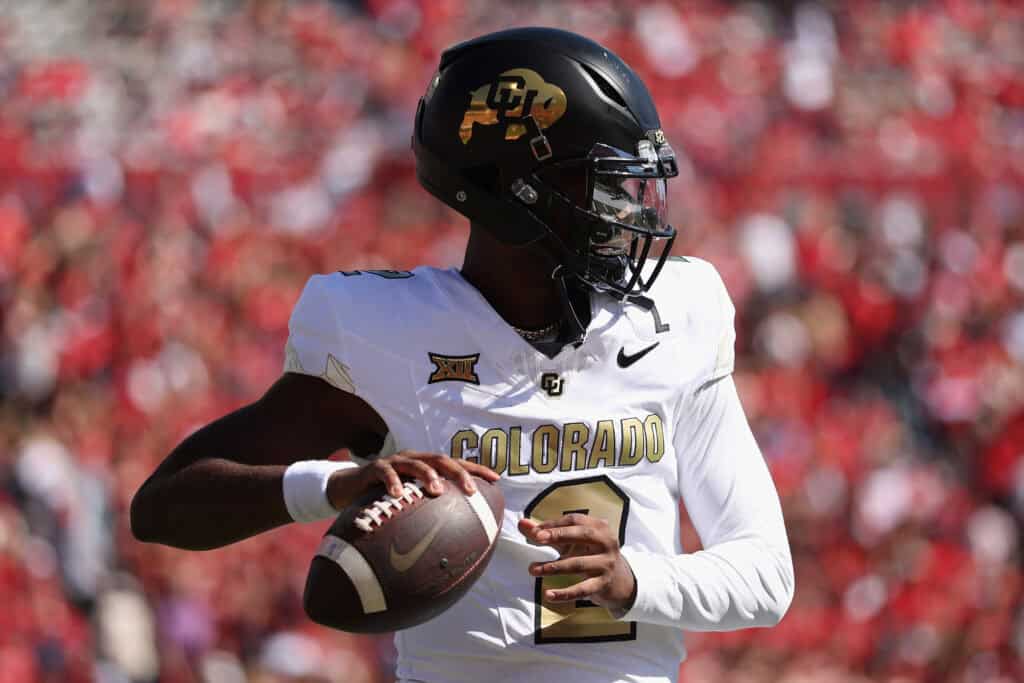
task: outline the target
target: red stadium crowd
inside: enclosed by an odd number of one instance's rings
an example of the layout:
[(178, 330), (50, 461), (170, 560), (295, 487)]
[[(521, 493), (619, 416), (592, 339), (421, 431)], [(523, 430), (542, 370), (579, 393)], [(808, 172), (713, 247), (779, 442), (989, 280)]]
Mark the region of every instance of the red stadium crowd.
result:
[[(132, 494), (170, 448), (192, 429), (256, 397), (280, 374), (290, 309), (309, 274), (341, 269), (458, 264), (468, 226), (417, 186), (408, 147), (413, 111), (444, 46), (508, 25), (557, 25), (590, 35), (615, 50), (647, 79), (684, 168), (670, 186), (673, 221), (683, 233), (676, 251), (710, 259), (723, 274), (738, 309), (737, 379), (744, 403), (783, 499), (798, 581), (789, 615), (777, 629), (690, 635), (682, 681), (1011, 681), (1024, 679), (1024, 598), (1021, 544), (1024, 528), (1024, 5), (1004, 0), (775, 4), (688, 2), (381, 0), (330, 4), (273, 0), (38, 3), (14, 0), (0, 9), (0, 637), (0, 682), (389, 681), (390, 640), (348, 636), (309, 624), (300, 607), (303, 579), (322, 526), (294, 527), (205, 554), (137, 544), (130, 536), (126, 513)], [(699, 546), (691, 529), (683, 546)]]

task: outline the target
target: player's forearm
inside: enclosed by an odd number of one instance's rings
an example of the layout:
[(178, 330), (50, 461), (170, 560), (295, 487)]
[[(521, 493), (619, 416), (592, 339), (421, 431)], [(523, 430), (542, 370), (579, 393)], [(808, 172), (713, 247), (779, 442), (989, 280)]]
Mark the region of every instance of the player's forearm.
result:
[(236, 542), (292, 521), (284, 502), (282, 491), (282, 478), (286, 467), (278, 465), (248, 465), (223, 459), (211, 458), (197, 461), (175, 472), (155, 475), (137, 493), (131, 504), (131, 524), (133, 533), (140, 541), (158, 543), (191, 550), (207, 550)]
[(285, 503), (283, 485), (285, 468), (299, 460), (322, 460), (346, 445), (361, 445), (370, 453), (373, 431), (359, 427), (365, 417), (355, 396), (338, 391), (319, 378), (286, 373), (257, 401), (220, 418), (191, 434), (169, 454), (136, 494), (131, 507), (131, 529), (138, 539), (188, 549), (208, 549), (223, 546), (290, 522), (292, 518)]
[(782, 619), (793, 597), (794, 579), (788, 547), (779, 547), (762, 538), (754, 537), (726, 542), (690, 555), (670, 556), (623, 550), (637, 580), (637, 595), (635, 603), (624, 619), (658, 624), (695, 631), (725, 631), (753, 627), (774, 626)]
[(622, 549), (637, 579), (637, 597), (633, 609), (623, 618), (701, 631), (724, 630), (776, 625), (785, 613), (793, 597), (794, 581), (789, 545), (778, 495), (767, 467), (749, 427), (731, 377), (726, 377), (701, 390), (684, 419), (677, 443), (681, 455), (680, 486), (688, 512), (706, 548), (694, 554), (673, 556), (651, 554)]

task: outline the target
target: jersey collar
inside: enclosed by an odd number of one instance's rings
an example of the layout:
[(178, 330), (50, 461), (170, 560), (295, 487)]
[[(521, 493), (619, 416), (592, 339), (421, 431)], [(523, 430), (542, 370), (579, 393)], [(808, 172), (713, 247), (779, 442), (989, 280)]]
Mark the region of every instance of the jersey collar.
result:
[(602, 300), (609, 297), (598, 295), (591, 296), (591, 321), (586, 339), (578, 348), (568, 343), (551, 356), (524, 340), (507, 321), (500, 316), (482, 294), (454, 268), (436, 271), (438, 286), (448, 293), (452, 306), (458, 308), (458, 318), (464, 321), (466, 334), (475, 339), (494, 361), (503, 360), (506, 364), (526, 357), (543, 363), (558, 364), (578, 353), (593, 354), (600, 345), (594, 337), (599, 336), (601, 330), (612, 322), (608, 309)]

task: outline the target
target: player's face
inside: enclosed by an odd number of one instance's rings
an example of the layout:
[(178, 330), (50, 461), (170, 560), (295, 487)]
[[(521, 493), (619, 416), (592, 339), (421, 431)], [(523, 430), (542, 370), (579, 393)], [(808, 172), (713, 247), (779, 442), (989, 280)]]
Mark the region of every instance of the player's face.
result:
[[(617, 179), (606, 180), (599, 178), (595, 183), (593, 201), (591, 199), (588, 184), (587, 172), (581, 168), (553, 167), (542, 172), (543, 178), (575, 205), (594, 208), (594, 203), (599, 201), (602, 208), (607, 211), (611, 211), (617, 220), (628, 223), (633, 212), (629, 202), (621, 202), (621, 206), (616, 205), (617, 198), (627, 198), (625, 183), (638, 181)], [(592, 253), (601, 256), (614, 256), (628, 253), (635, 235), (608, 223), (607, 230), (595, 231), (590, 234), (587, 246)], [(551, 227), (560, 240), (568, 244), (573, 244), (575, 240), (568, 222), (561, 221)]]
[[(564, 195), (573, 203), (578, 206), (585, 206), (588, 190), (586, 172), (578, 168), (553, 167), (542, 172), (542, 178), (549, 183), (556, 190)], [(571, 242), (571, 230), (567, 221), (561, 220), (550, 226), (558, 238), (567, 244)]]

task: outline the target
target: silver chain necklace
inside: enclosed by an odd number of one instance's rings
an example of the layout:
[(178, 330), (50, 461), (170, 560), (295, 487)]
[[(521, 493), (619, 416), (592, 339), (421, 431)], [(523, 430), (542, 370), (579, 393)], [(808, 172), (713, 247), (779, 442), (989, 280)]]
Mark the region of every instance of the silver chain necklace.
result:
[(543, 328), (535, 330), (527, 330), (513, 326), (513, 329), (526, 341), (531, 342), (543, 340), (555, 334), (559, 329), (561, 325), (561, 321), (557, 321)]

